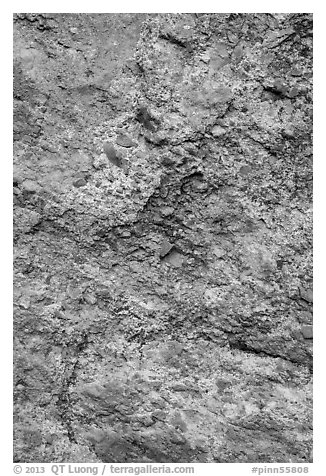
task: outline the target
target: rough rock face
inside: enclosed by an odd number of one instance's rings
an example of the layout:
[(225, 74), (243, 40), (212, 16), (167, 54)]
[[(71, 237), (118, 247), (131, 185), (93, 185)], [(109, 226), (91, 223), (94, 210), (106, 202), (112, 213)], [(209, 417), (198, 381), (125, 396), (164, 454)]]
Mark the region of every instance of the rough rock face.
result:
[(18, 14), (14, 15), (14, 185), (15, 286), (14, 317), (15, 353), (15, 462), (311, 462), (312, 248), (312, 15), (305, 14)]

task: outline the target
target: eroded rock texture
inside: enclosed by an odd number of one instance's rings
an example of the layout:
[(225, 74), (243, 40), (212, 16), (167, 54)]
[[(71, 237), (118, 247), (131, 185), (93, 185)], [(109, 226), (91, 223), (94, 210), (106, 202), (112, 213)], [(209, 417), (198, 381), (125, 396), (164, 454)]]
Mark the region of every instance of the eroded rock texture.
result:
[(15, 461), (24, 462), (311, 462), (311, 409), (312, 295), (311, 233), (312, 171), (312, 17), (305, 14), (18, 14), (14, 15), (14, 94), (15, 372)]

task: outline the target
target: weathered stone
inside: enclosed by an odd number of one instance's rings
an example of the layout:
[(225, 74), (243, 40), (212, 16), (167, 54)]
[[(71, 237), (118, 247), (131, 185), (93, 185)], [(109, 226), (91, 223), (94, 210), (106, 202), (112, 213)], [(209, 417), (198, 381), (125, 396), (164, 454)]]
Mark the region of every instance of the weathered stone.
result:
[(83, 178), (79, 178), (73, 182), (74, 187), (78, 188), (83, 187), (87, 185), (87, 181)]
[(212, 129), (212, 135), (215, 137), (220, 137), (227, 133), (227, 130), (224, 128), (218, 125), (215, 125)]
[(214, 246), (212, 250), (214, 254), (217, 258), (221, 258), (222, 257), (226, 254), (226, 251), (219, 246), (215, 245), (217, 246)]
[(14, 222), (15, 230), (25, 233), (30, 232), (34, 227), (40, 223), (41, 219), (41, 215), (37, 212), (33, 210), (26, 208), (21, 208), (16, 206), (14, 210)]
[(161, 245), (160, 252), (160, 257), (162, 258), (164, 257), (172, 250), (173, 246), (174, 245), (169, 242), (170, 241), (164, 240)]
[(154, 119), (152, 115), (149, 112), (146, 107), (140, 107), (138, 112), (136, 118), (144, 127), (150, 131), (154, 132), (156, 129)]
[(307, 311), (303, 311), (299, 313), (298, 318), (300, 322), (303, 322), (309, 324), (312, 322), (313, 316), (311, 312)]
[(172, 207), (162, 207), (160, 210), (160, 214), (165, 217), (171, 216), (174, 212), (176, 210)]
[(96, 305), (97, 300), (96, 296), (92, 293), (87, 293), (83, 296), (85, 300), (88, 304), (94, 305), (95, 303)]
[(29, 309), (31, 304), (31, 300), (29, 295), (25, 294), (23, 294), (23, 295), (19, 300), (19, 305), (23, 307), (25, 309)]
[(245, 165), (241, 167), (239, 171), (240, 175), (245, 176), (247, 176), (252, 171), (252, 167), (248, 166), (249, 165)]
[(131, 232), (126, 230), (122, 232), (121, 235), (122, 238), (129, 238), (131, 236)]
[(116, 144), (122, 147), (129, 148), (131, 148), (137, 146), (137, 144), (128, 136), (124, 134), (119, 134), (116, 140)]
[(177, 383), (172, 386), (172, 387), (174, 391), (181, 392), (185, 392), (189, 390), (189, 387), (185, 385), (182, 383)]
[(303, 337), (306, 339), (312, 339), (313, 337), (313, 326), (311, 325), (303, 325), (301, 329)]
[(123, 164), (122, 163), (121, 157), (117, 154), (117, 152), (114, 147), (112, 143), (106, 142), (103, 145), (103, 149), (108, 159), (111, 163), (117, 167), (122, 168)]
[(174, 250), (173, 250), (167, 254), (164, 258), (164, 262), (169, 264), (175, 267), (181, 267), (185, 261), (185, 256), (182, 254)]
[(24, 190), (31, 193), (35, 193), (39, 191), (40, 191), (41, 187), (40, 186), (36, 181), (30, 180), (26, 180), (22, 182), (21, 187)]
[(307, 289), (303, 287), (300, 287), (300, 294), (301, 298), (307, 302), (312, 303), (313, 301), (313, 290), (311, 289)]
[(298, 68), (297, 67), (293, 67), (290, 71), (290, 73), (292, 76), (299, 77), (302, 75), (302, 71)]

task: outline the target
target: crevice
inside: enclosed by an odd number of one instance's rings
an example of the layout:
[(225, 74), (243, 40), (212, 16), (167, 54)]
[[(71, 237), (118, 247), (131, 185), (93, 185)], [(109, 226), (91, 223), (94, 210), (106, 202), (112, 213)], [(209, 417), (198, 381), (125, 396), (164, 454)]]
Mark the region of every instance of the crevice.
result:
[[(238, 340), (237, 342), (230, 342), (229, 340), (229, 345), (231, 350), (236, 350), (250, 354), (257, 355), (261, 357), (267, 357), (275, 359), (281, 359), (296, 365), (303, 366), (309, 368), (312, 372), (312, 362), (304, 362), (288, 358), (286, 356), (269, 352), (249, 346), (248, 344), (243, 341)], [(228, 332), (225, 333), (229, 334)]]
[(68, 360), (65, 363), (64, 377), (61, 392), (59, 393), (56, 405), (59, 411), (60, 418), (66, 429), (68, 438), (71, 443), (77, 443), (77, 441), (72, 423), (72, 418), (73, 414), (72, 409), (72, 405), (70, 393), (71, 386), (75, 384), (77, 377), (77, 369), (79, 364), (79, 360), (82, 354), (85, 350), (88, 344), (88, 335), (85, 331), (81, 340), (76, 346), (74, 351), (75, 357), (73, 362)]
[(174, 36), (173, 36), (169, 33), (161, 33), (159, 36), (159, 38), (167, 41), (174, 45), (178, 46), (185, 49), (189, 48), (190, 45), (186, 42)]

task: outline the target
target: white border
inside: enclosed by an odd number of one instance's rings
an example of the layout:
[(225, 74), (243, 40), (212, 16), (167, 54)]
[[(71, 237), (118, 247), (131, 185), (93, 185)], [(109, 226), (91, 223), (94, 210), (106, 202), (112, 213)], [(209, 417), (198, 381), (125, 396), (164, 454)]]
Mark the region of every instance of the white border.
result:
[[(0, 462), (6, 467), (0, 472), (4, 474), (12, 474), (12, 311), (12, 120), (12, 13), (17, 12), (62, 12), (109, 13), (124, 13), (207, 12), (225, 13), (240, 12), (250, 13), (269, 12), (285, 13), (290, 12), (314, 12), (314, 296), (315, 300), (314, 321), (314, 363), (315, 367), (314, 402), (314, 463), (310, 467), (310, 474), (323, 475), (326, 471), (322, 464), (325, 460), (325, 401), (326, 395), (324, 386), (326, 361), (325, 356), (326, 315), (322, 305), (326, 289), (325, 271), (326, 267), (326, 234), (325, 219), (326, 195), (325, 153), (326, 113), (325, 92), (326, 86), (325, 61), (326, 40), (325, 36), (326, 22), (325, 11), (321, 2), (287, 1), (260, 2), (256, 1), (232, 1), (222, 2), (202, 1), (197, 4), (184, 1), (146, 2), (107, 2), (94, 0), (90, 2), (77, 2), (59, 1), (46, 3), (39, 1), (15, 1), (2, 8), (0, 35), (2, 68), (1, 73), (1, 133), (2, 149), (0, 183), (1, 222), (2, 226), (1, 243), (1, 301), (2, 305), (1, 322), (2, 326), (0, 347), (1, 357), (0, 363), (2, 388), (1, 394), (1, 434), (0, 447), (2, 456)], [(196, 465), (196, 474), (249, 474), (251, 465), (230, 463), (215, 465)]]
[(299, 1), (288, 1), (276, 0), (273, 2), (263, 2), (258, 0), (252, 1), (236, 1), (232, 0), (224, 1), (208, 1), (206, 0), (198, 2), (168, 0), (159, 2), (141, 1), (134, 2), (123, 0), (119, 0), (119, 2), (113, 2), (93, 0), (92, 2), (62, 1), (50, 2), (34, 1), (29, 2), (19, 1), (13, 1), (10, 8), (12, 12), (57, 12), (66, 13), (70, 12), (101, 13), (170, 13), (179, 12), (186, 13), (190, 12), (201, 13), (262, 13), (267, 12), (276, 13), (297, 13), (295, 12), (307, 13), (313, 11), (313, 2)]

